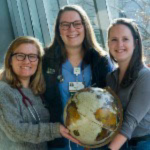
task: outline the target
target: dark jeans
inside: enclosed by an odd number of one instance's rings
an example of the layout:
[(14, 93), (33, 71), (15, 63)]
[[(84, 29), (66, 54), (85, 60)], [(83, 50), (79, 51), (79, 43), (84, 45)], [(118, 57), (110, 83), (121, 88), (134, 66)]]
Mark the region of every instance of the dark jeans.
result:
[[(141, 141), (139, 142), (135, 145), (128, 144), (128, 142), (125, 143), (120, 150), (150, 150), (150, 140), (145, 140), (147, 141)], [(91, 149), (94, 150), (107, 150), (107, 147), (100, 147), (102, 148)]]
[(70, 146), (71, 148), (71, 150), (84, 150), (84, 147), (81, 146), (74, 143), (70, 141), (70, 142), (69, 144), (69, 140), (65, 139), (67, 143), (66, 147), (62, 148), (53, 148), (49, 147), (48, 150), (70, 150)]
[[(142, 137), (136, 138), (131, 139), (133, 140), (128, 141), (122, 146), (120, 150), (150, 150), (150, 135), (147, 135)], [(100, 148), (92, 149), (93, 150), (107, 150), (107, 145), (105, 146)]]
[(150, 150), (150, 140), (145, 140), (147, 141), (140, 141), (134, 144), (133, 142), (133, 144), (129, 144), (127, 141), (120, 150)]
[(93, 148), (89, 150), (107, 150), (108, 146), (107, 144), (106, 146), (105, 146), (98, 148)]

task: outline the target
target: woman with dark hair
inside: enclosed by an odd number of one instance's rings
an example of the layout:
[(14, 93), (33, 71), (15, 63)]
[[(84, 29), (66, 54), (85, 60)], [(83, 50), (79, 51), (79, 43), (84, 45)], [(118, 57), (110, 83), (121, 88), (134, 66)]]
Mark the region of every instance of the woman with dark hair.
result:
[[(93, 29), (91, 25), (90, 21), (86, 13), (80, 6), (74, 5), (68, 5), (61, 8), (56, 19), (55, 30), (54, 38), (50, 46), (46, 48), (45, 55), (43, 61), (43, 71), (46, 83), (46, 91), (44, 94), (45, 99), (51, 115), (51, 122), (62, 122), (63, 111), (66, 104), (71, 95), (73, 95), (75, 91), (87, 87), (92, 86), (104, 88), (106, 85), (106, 76), (108, 72), (112, 71), (112, 67), (109, 59), (105, 51), (101, 48), (96, 40)], [(50, 148), (55, 147), (53, 148), (68, 149), (69, 147), (69, 142), (62, 139), (58, 139), (50, 143)], [(75, 149), (83, 148), (77, 145), (70, 143), (70, 146)]]
[(64, 126), (59, 123), (50, 123), (50, 116), (48, 111), (45, 107), (40, 96), (45, 90), (45, 86), (43, 77), (42, 72), (42, 58), (44, 51), (42, 47), (40, 42), (35, 38), (27, 36), (23, 36), (16, 39), (11, 43), (6, 54), (5, 60), (4, 67), (1, 71), (0, 76), (0, 150), (47, 150), (47, 141), (53, 140), (62, 136), (63, 136), (78, 143), (78, 141), (73, 138), (68, 134), (70, 132)]
[[(148, 67), (143, 63), (142, 58), (142, 43), (140, 34), (138, 28), (136, 24), (133, 20), (129, 19), (124, 19), (120, 18), (115, 20), (110, 26), (108, 30), (108, 42), (109, 52), (112, 60), (118, 64), (118, 68), (114, 71), (108, 75), (107, 80), (108, 85), (111, 87), (120, 98), (124, 111), (124, 118), (121, 130), (112, 141), (109, 146), (109, 149), (114, 150), (123, 149), (128, 150), (150, 150), (150, 99), (149, 101), (150, 95), (150, 71)], [(123, 143), (125, 145), (122, 147)]]

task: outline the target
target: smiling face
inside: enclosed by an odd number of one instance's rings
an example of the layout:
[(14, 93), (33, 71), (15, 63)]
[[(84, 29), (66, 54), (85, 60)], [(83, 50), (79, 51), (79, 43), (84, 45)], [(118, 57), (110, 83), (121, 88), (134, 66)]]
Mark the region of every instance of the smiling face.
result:
[[(31, 76), (36, 72), (38, 64), (38, 58), (36, 61), (32, 62), (31, 62), (27, 56), (26, 56), (24, 60), (21, 60), (23, 61), (17, 59), (17, 55), (14, 55), (12, 56), (11, 65), (14, 72), (17, 76), (20, 81), (25, 81), (29, 82)], [(22, 44), (18, 46), (13, 53), (14, 54), (18, 53), (29, 55), (29, 54), (38, 55), (38, 51), (35, 45), (33, 44)]]
[(135, 47), (134, 42), (133, 36), (130, 30), (126, 25), (118, 24), (119, 25), (114, 25), (110, 30), (108, 40), (108, 45), (110, 53), (118, 63), (125, 62), (128, 64), (130, 61)]
[[(81, 28), (74, 28), (73, 24), (71, 24), (71, 25), (67, 30), (63, 30), (61, 26), (59, 26), (60, 34), (61, 37), (64, 43), (66, 49), (81, 48), (82, 46), (83, 41), (85, 36), (84, 25), (81, 25)], [(66, 11), (62, 13), (60, 19), (60, 23), (64, 22), (67, 23), (78, 21), (80, 22), (82, 21), (80, 15), (75, 11)]]

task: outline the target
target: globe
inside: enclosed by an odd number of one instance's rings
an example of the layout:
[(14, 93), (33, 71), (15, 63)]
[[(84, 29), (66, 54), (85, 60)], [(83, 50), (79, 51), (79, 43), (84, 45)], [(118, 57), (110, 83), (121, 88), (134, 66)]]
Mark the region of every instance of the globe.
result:
[(65, 126), (69, 129), (70, 133), (72, 136), (80, 141), (82, 146), (89, 148), (94, 148), (101, 147), (109, 143), (118, 132), (120, 128), (122, 121), (122, 107), (119, 99), (110, 88), (103, 89), (99, 88), (86, 88), (79, 91), (73, 96), (68, 101), (64, 110), (64, 120)]

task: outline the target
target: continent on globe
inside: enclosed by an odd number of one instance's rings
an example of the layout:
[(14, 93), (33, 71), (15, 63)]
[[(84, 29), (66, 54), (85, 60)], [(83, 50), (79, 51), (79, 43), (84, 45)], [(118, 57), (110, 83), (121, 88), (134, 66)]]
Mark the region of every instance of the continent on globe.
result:
[(119, 99), (110, 88), (103, 89), (99, 88), (84, 88), (86, 89), (79, 90), (75, 95), (70, 98), (65, 108), (64, 113), (64, 121), (65, 125), (69, 130), (71, 135), (80, 141), (82, 146), (90, 148), (94, 148), (103, 146), (109, 143), (113, 137), (117, 134), (122, 122), (122, 108), (121, 103)]

